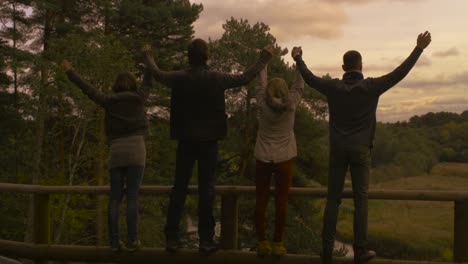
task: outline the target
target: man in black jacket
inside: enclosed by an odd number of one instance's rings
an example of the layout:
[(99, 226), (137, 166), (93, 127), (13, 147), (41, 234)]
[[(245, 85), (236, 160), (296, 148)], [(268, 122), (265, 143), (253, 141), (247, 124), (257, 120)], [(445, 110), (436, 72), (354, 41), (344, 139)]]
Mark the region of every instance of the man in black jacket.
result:
[(170, 118), (171, 138), (178, 140), (176, 159), (176, 169), (174, 186), (171, 193), (165, 230), (166, 238), (166, 251), (175, 252), (181, 247), (179, 232), (179, 225), (187, 193), (187, 188), (195, 161), (198, 161), (199, 213), (199, 252), (210, 254), (218, 249), (213, 239), (215, 222), (212, 214), (215, 195), (214, 188), (216, 180), (215, 173), (218, 149), (217, 141), (224, 138), (227, 132), (224, 94), (226, 89), (238, 87), (248, 84), (268, 62), (272, 56), (272, 47), (266, 47), (262, 52), (258, 62), (242, 74), (230, 74), (213, 70), (206, 64), (209, 56), (207, 43), (200, 39), (194, 39), (188, 47), (188, 58), (190, 67), (186, 70), (169, 72), (161, 71), (155, 63), (148, 45), (144, 47), (145, 62), (156, 80), (171, 88), (171, 103)]
[(366, 245), (367, 237), (368, 197), (368, 180), (370, 168), (370, 149), (372, 148), (376, 125), (376, 112), (379, 96), (394, 86), (406, 76), (415, 64), (423, 51), (431, 41), (431, 35), (427, 31), (418, 36), (417, 45), (407, 59), (391, 73), (378, 78), (364, 78), (362, 71), (362, 59), (360, 53), (356, 51), (349, 51), (345, 53), (343, 59), (344, 63), (342, 67), (345, 72), (342, 80), (336, 79), (327, 80), (317, 77), (309, 70), (302, 59), (302, 51), (300, 47), (293, 47), (292, 55), (306, 83), (327, 97), (329, 110), (330, 150), (328, 188), (327, 203), (324, 214), (322, 239), (323, 245), (322, 259), (323, 263), (331, 263), (335, 238), (338, 209), (340, 205), (346, 171), (350, 167), (355, 208), (354, 217), (354, 263), (364, 263), (375, 257), (376, 253), (367, 249)]

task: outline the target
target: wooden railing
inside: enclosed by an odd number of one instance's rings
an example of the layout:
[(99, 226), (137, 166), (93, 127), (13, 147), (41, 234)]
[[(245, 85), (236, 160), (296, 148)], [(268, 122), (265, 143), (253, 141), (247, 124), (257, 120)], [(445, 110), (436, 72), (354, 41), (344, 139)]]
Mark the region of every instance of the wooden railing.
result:
[[(198, 259), (191, 257), (190, 252), (169, 257), (162, 249), (145, 249), (133, 254), (124, 253), (117, 255), (112, 253), (108, 248), (98, 247), (50, 245), (50, 226), (49, 197), (53, 194), (75, 194), (104, 195), (109, 193), (109, 186), (52, 186), (30, 185), (0, 183), (0, 192), (8, 192), (34, 194), (34, 227), (33, 244), (0, 240), (0, 255), (32, 259), (39, 263), (45, 263), (49, 260), (60, 260), (77, 261), (114, 262), (124, 263), (128, 261), (136, 261), (140, 263), (151, 261), (161, 263), (166, 263), (151, 258), (165, 259), (174, 263), (198, 263)], [(454, 202), (454, 243), (453, 254), (455, 262), (468, 262), (468, 192), (440, 191), (421, 191), (413, 190), (409, 191), (395, 190), (370, 190), (368, 199), (389, 200), (428, 201), (437, 201)], [(216, 186), (216, 194), (221, 196), (221, 246), (224, 251), (215, 257), (201, 258), (200, 263), (237, 263), (264, 263), (262, 259), (252, 258), (252, 253), (232, 252), (238, 248), (238, 200), (240, 196), (254, 196), (256, 187), (246, 186)], [(325, 198), (327, 193), (326, 189), (320, 188), (291, 188), (290, 197)], [(142, 186), (140, 193), (144, 195), (169, 195), (172, 186)], [(303, 263), (307, 261), (311, 263), (320, 263), (319, 257), (307, 256), (288, 256), (281, 259), (280, 263)], [(379, 260), (374, 263), (430, 263), (428, 262), (418, 262)], [(343, 192), (343, 198), (352, 198), (352, 191), (347, 189)], [(196, 186), (189, 186), (189, 194), (197, 194)], [(347, 263), (351, 260), (343, 259), (338, 259), (338, 263)]]

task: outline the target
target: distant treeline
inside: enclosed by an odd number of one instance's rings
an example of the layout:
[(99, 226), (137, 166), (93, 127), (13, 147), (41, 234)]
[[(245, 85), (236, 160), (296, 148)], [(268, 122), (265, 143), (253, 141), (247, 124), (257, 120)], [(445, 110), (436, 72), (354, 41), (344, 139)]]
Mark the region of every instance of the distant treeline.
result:
[(432, 113), (432, 112), (419, 116), (413, 116), (407, 121), (394, 123), (378, 124), (376, 136), (375, 146), (373, 150), (373, 165), (375, 169), (373, 174), (370, 180), (377, 181), (405, 176), (416, 176), (422, 173), (429, 173), (434, 165), (439, 161), (454, 162), (468, 162), (468, 110), (460, 114), (446, 112)]

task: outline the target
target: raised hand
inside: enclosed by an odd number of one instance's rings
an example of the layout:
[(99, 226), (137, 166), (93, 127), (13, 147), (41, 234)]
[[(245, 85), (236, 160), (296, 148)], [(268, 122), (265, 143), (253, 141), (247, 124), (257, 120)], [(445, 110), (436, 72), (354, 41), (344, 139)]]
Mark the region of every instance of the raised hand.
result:
[(151, 53), (151, 49), (152, 51), (151, 45), (147, 44), (145, 44), (142, 49), (143, 55), (143, 61), (146, 65), (150, 65), (155, 64), (155, 62), (152, 54)]
[(297, 56), (302, 56), (302, 48), (300, 47), (293, 47), (292, 52), (291, 50), (291, 55), (293, 59), (296, 59)]
[(152, 47), (151, 49), (151, 45), (147, 44), (145, 44), (142, 49), (142, 52), (147, 52), (151, 51)]
[(426, 31), (425, 32), (418, 35), (417, 42), (417, 47), (422, 48), (420, 49), (425, 49), (431, 42), (431, 36), (430, 32)]
[(67, 71), (72, 69), (72, 65), (68, 60), (64, 59), (61, 64), (61, 66), (63, 69), (63, 70)]

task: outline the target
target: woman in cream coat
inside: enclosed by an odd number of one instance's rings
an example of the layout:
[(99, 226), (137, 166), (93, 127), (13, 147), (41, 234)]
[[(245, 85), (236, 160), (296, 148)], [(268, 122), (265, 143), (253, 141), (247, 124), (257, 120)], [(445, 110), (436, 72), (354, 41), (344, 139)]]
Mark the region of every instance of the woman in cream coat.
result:
[[(281, 256), (287, 253), (283, 241), (283, 235), (285, 227), (288, 201), (288, 193), (292, 182), (294, 159), (297, 155), (296, 141), (294, 131), (295, 114), (296, 108), (301, 99), (304, 86), (304, 82), (300, 73), (296, 69), (294, 82), (290, 89), (284, 80), (280, 78), (273, 78), (267, 82), (267, 71), (265, 67), (258, 75), (258, 83), (256, 89), (256, 98), (258, 110), (258, 117), (259, 127), (255, 147), (256, 169), (256, 201), (255, 220), (257, 240), (257, 255), (263, 256), (271, 253), (275, 256)], [(265, 236), (266, 223), (265, 215), (269, 197), (270, 179), (274, 176), (275, 188), (275, 230), (272, 246)]]

